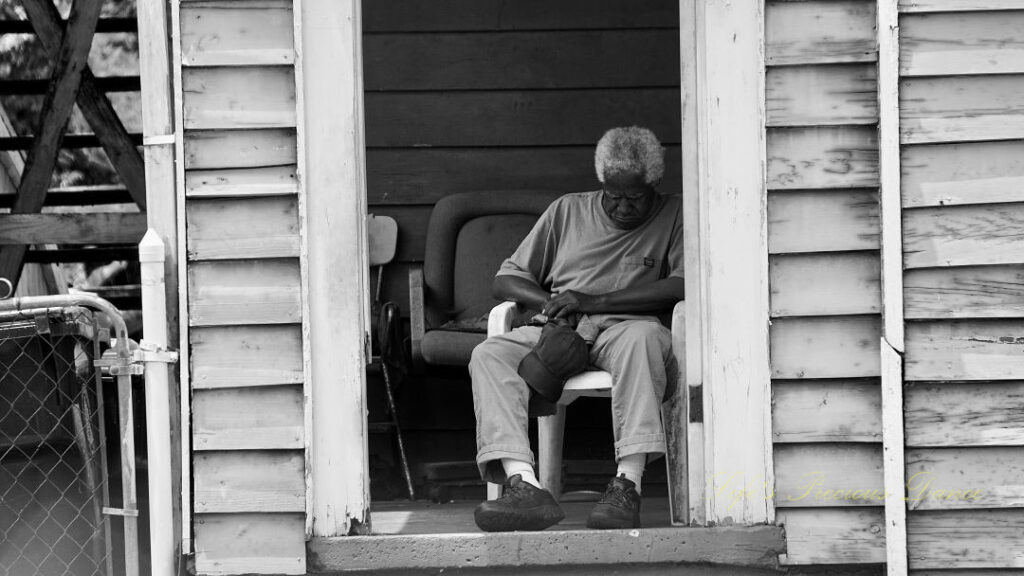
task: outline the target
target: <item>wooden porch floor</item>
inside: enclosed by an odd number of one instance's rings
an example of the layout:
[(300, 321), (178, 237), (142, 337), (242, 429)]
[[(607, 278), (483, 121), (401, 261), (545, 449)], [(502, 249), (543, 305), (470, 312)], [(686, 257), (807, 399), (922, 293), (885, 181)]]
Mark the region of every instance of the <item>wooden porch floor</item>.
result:
[[(373, 535), (396, 535), (481, 533), (473, 520), (473, 510), (480, 502), (463, 500), (440, 504), (426, 501), (396, 501), (374, 502), (371, 507), (371, 522)], [(549, 530), (586, 530), (585, 521), (596, 501), (596, 497), (587, 501), (560, 502), (567, 517)], [(668, 498), (662, 497), (650, 497), (643, 500), (641, 511), (641, 521), (643, 528), (670, 527)]]

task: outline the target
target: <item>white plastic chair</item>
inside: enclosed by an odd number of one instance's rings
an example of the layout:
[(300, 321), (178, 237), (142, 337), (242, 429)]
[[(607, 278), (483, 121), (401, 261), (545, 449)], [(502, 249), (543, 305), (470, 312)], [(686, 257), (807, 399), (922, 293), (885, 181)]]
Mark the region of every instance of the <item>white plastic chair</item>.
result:
[[(557, 411), (555, 415), (538, 418), (538, 478), (542, 486), (551, 492), (558, 500), (562, 493), (561, 467), (565, 421), (565, 407), (580, 397), (610, 397), (612, 382), (611, 374), (606, 371), (595, 370), (583, 372), (567, 381), (557, 405)], [(677, 391), (684, 385), (682, 378), (684, 363), (685, 306), (683, 301), (679, 301), (674, 308), (672, 317), (673, 349), (680, 366), (680, 380)], [(504, 302), (491, 309), (488, 321), (488, 337), (510, 332), (517, 304), (513, 302)], [(501, 493), (501, 484), (487, 483), (487, 499), (497, 499)], [(668, 414), (662, 410), (662, 428), (664, 433)], [(671, 478), (669, 474), (669, 493), (671, 498)], [(668, 426), (675, 425), (669, 421)]]

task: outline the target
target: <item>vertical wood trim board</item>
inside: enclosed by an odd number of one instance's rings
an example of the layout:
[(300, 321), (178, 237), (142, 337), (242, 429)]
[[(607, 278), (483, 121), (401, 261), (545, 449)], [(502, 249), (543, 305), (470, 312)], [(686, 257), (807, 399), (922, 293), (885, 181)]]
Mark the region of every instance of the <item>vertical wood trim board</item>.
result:
[[(774, 521), (770, 388), (768, 352), (768, 306), (767, 230), (765, 168), (765, 138), (764, 1), (752, 3), (703, 3), (697, 18), (698, 105), (700, 109), (698, 173), (700, 180), (699, 229), (702, 239), (699, 249), (703, 284), (698, 312), (702, 317), (700, 345), (702, 349), (707, 522), (761, 523)], [(736, 499), (727, 484), (736, 473), (757, 487)], [(734, 426), (738, 418), (747, 425)]]
[[(193, 548), (191, 474), (191, 363), (189, 343), (188, 270), (186, 258), (180, 256), (177, 260), (178, 287), (179, 335), (178, 347), (181, 352), (179, 359), (180, 405), (182, 476), (181, 496), (182, 500), (182, 554), (190, 554)], [(176, 249), (179, 256), (187, 253), (185, 206), (185, 161), (183, 119), (182, 65), (180, 23), (180, 0), (171, 0), (171, 53), (175, 157), (179, 160), (175, 164), (175, 193), (177, 226)]]
[(313, 536), (342, 536), (365, 528), (369, 518), (369, 483), (365, 383), (368, 336), (368, 257), (365, 232), (366, 206), (365, 155), (363, 125), (360, 0), (303, 0), (301, 11), (301, 58), (305, 123), (302, 136), (305, 162), (302, 172), (306, 191), (306, 236), (317, 241), (308, 243), (309, 328), (312, 420), (311, 456)]
[(908, 559), (907, 549), (905, 488), (903, 394), (903, 360), (901, 355), (904, 350), (902, 215), (899, 120), (899, 62), (899, 18), (897, 0), (880, 0), (877, 4), (878, 57), (879, 148), (883, 331), (880, 352), (882, 399), (884, 506), (887, 575), (894, 576), (906, 575)]
[(302, 28), (303, 5), (302, 0), (293, 0), (290, 27), (293, 38), (293, 50), (296, 128), (296, 162), (295, 176), (297, 187), (297, 196), (301, 300), (302, 323), (301, 328), (303, 388), (303, 405), (302, 418), (304, 467), (303, 471), (305, 521), (304, 534), (307, 541), (312, 535), (314, 522), (313, 513), (313, 477), (312, 470), (313, 442), (313, 395), (311, 357), (309, 284), (308, 188), (305, 173), (306, 162), (305, 127), (307, 120), (305, 110), (305, 72), (303, 64)]
[[(166, 313), (166, 335), (161, 335), (169, 348), (179, 350), (180, 320), (177, 296), (180, 289), (177, 210), (178, 205), (177, 167), (179, 134), (174, 129), (174, 103), (169, 29), (170, 25), (167, 2), (137, 4), (138, 38), (143, 122), (147, 225), (159, 233), (164, 249), (164, 309)], [(184, 553), (183, 544), (189, 521), (186, 510), (190, 505), (185, 486), (191, 483), (187, 441), (188, 428), (182, 426), (183, 407), (189, 400), (177, 369), (167, 367), (168, 387), (159, 400), (168, 402), (169, 408), (171, 479), (171, 525), (160, 528), (175, 544), (160, 560), (155, 551), (164, 548), (158, 541), (159, 537), (151, 534), (154, 571), (177, 564)], [(143, 327), (148, 336), (149, 328)]]
[(701, 112), (697, 104), (699, 92), (697, 82), (700, 64), (698, 56), (699, 30), (696, 24), (701, 3), (681, 3), (679, 19), (682, 140), (693, 144), (682, 148), (685, 289), (686, 297), (685, 331), (685, 401), (677, 402), (672, 406), (677, 410), (675, 422), (686, 422), (687, 482), (685, 488), (680, 481), (674, 484), (686, 489), (686, 498), (679, 497), (673, 498), (673, 503), (687, 501), (687, 510), (673, 510), (673, 520), (703, 525), (706, 517), (704, 450), (704, 422), (690, 422), (690, 400), (703, 381), (702, 363), (703, 359), (702, 305), (703, 298), (701, 244), (698, 216), (701, 202), (698, 154)]

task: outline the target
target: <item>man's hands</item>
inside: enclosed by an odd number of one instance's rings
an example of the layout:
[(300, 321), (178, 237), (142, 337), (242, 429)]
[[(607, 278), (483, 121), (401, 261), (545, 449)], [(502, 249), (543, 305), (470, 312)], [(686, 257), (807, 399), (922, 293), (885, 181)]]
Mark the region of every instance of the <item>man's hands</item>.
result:
[(684, 292), (684, 280), (680, 277), (670, 277), (646, 284), (597, 295), (585, 294), (577, 291), (569, 290), (554, 295), (540, 287), (536, 281), (512, 275), (497, 275), (494, 281), (492, 293), (496, 299), (516, 301), (528, 309), (540, 310), (549, 317), (564, 318), (575, 313), (593, 314), (610, 313), (636, 313), (660, 312), (670, 310), (677, 301), (681, 300)]
[(555, 295), (546, 301), (541, 309), (541, 313), (551, 318), (563, 318), (578, 313), (589, 313), (594, 311), (595, 305), (599, 297), (586, 294), (571, 290), (566, 291)]

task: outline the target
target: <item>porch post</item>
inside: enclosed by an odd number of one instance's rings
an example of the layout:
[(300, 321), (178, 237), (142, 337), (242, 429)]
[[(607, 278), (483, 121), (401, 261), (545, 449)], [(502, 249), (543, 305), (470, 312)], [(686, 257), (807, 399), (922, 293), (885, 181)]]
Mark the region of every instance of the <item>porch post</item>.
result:
[(367, 274), (368, 266), (365, 227), (366, 208), (363, 123), (360, 0), (295, 0), (296, 69), (300, 192), (304, 260), (302, 264), (308, 333), (304, 335), (306, 356), (307, 536), (345, 536), (367, 522), (369, 501), (365, 385), (368, 303)]
[(692, 495), (694, 523), (731, 524), (773, 523), (774, 519), (769, 352), (769, 309), (765, 163), (764, 0), (745, 2), (709, 0), (680, 2), (683, 81), (684, 214), (687, 237), (687, 383), (691, 391), (690, 434), (699, 440), (695, 432), (703, 432), (703, 447), (691, 445), (691, 468), (696, 474), (703, 467), (703, 478), (691, 478), (691, 486), (704, 492)]

